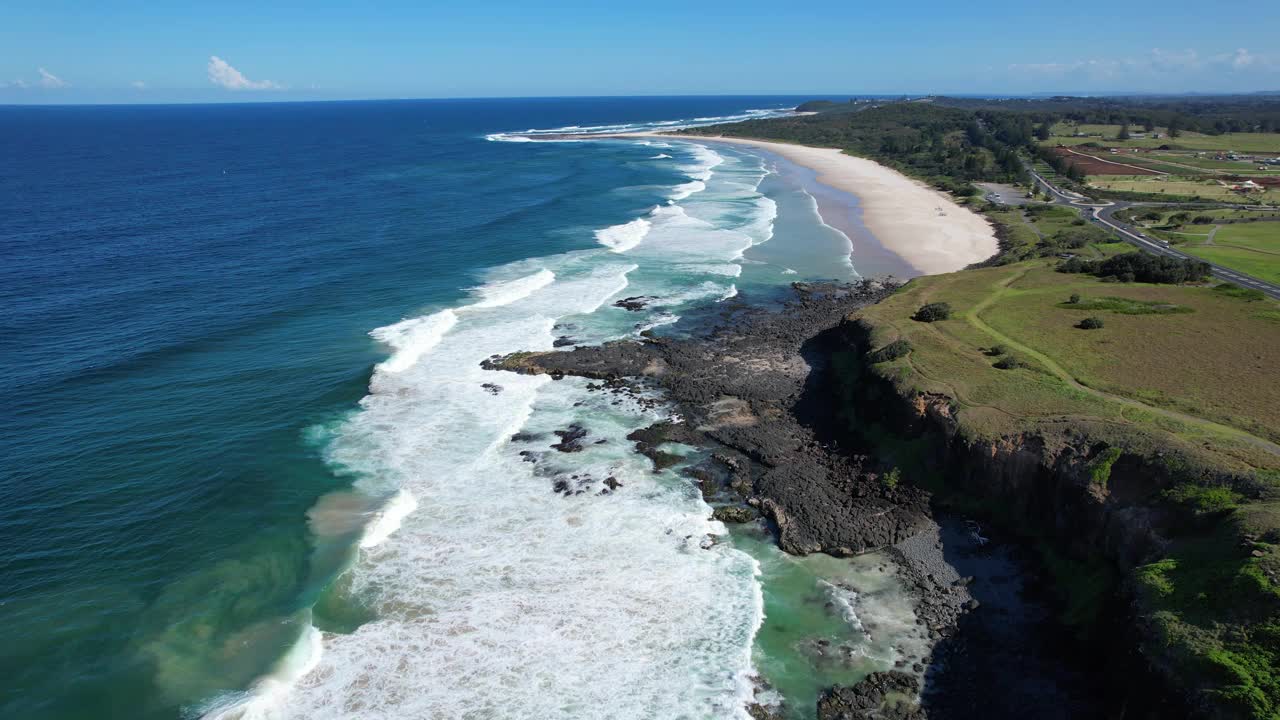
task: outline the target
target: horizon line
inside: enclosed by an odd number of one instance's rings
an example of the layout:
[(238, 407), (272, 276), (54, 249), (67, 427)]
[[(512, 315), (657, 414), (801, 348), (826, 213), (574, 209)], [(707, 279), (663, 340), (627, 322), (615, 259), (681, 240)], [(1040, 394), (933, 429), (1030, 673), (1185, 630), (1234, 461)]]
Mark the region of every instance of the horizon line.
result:
[(352, 98), (191, 100), (155, 101), (41, 102), (0, 102), (0, 108), (37, 107), (189, 106), (208, 105), (263, 105), (376, 102), (463, 101), (507, 100), (539, 100), (673, 98), (801, 98), (812, 100), (839, 98), (857, 99), (930, 98), (1045, 99), (1055, 97), (1094, 98), (1123, 97), (1220, 97), (1280, 95), (1280, 90), (1251, 90), (1247, 91), (1190, 91), (1170, 92), (1148, 91), (1102, 91), (1098, 92), (1044, 91), (1018, 93), (1004, 92), (899, 92), (767, 93), (750, 94), (736, 93), (688, 93), (666, 94), (661, 93), (582, 95), (529, 95), (386, 97)]

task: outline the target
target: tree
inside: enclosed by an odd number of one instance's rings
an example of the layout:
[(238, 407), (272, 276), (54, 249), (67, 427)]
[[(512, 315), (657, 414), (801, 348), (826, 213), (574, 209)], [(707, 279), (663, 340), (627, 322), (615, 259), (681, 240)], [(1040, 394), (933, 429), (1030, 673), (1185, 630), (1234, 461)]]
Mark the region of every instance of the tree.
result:
[(934, 322), (948, 319), (950, 317), (951, 309), (948, 303), (942, 302), (935, 302), (921, 306), (913, 316), (913, 319), (923, 322)]
[(1144, 123), (1144, 130), (1149, 133), (1154, 131), (1155, 127), (1154, 119), (1148, 117)]
[(1120, 140), (1129, 140), (1131, 136), (1130, 135), (1129, 127), (1128, 123), (1123, 123), (1121, 127), (1117, 137)]
[(1170, 119), (1168, 127), (1168, 134), (1170, 138), (1176, 138), (1181, 136), (1181, 123), (1178, 117), (1176, 115)]
[(1042, 141), (1050, 139), (1051, 135), (1050, 123), (1046, 121), (1036, 128), (1035, 135), (1037, 139)]
[(1170, 216), (1169, 221), (1170, 225), (1180, 226), (1191, 220), (1191, 215), (1186, 212), (1179, 212)]

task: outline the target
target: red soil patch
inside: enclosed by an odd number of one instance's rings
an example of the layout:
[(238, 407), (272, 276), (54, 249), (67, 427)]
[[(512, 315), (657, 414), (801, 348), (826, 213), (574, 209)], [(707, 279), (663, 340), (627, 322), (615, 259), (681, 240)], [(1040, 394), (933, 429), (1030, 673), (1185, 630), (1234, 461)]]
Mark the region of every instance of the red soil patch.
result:
[(1105, 158), (1073, 151), (1060, 147), (1052, 149), (1054, 153), (1062, 158), (1071, 165), (1079, 168), (1085, 175), (1160, 175), (1161, 173), (1135, 165), (1123, 164), (1128, 156), (1120, 154)]

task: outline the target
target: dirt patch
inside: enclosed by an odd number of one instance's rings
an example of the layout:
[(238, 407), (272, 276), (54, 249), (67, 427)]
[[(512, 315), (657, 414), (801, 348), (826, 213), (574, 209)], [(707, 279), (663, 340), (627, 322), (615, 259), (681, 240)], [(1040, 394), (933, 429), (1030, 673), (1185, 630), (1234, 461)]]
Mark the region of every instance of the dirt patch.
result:
[(1126, 157), (1119, 154), (1113, 158), (1105, 158), (1079, 152), (1074, 152), (1066, 148), (1056, 148), (1052, 151), (1073, 167), (1077, 167), (1087, 175), (1159, 175), (1163, 173), (1133, 165), (1123, 164)]

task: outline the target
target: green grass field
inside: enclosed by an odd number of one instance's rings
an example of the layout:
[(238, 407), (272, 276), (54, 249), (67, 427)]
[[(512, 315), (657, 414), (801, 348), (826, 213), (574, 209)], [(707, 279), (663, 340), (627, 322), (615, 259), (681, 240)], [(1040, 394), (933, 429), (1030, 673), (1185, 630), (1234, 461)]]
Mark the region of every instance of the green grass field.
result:
[[(1280, 153), (1280, 133), (1236, 133), (1213, 136), (1184, 131), (1178, 138), (1168, 138), (1166, 128), (1155, 128), (1161, 134), (1160, 138), (1147, 137), (1122, 141), (1116, 139), (1120, 129), (1120, 125), (1084, 125), (1076, 126), (1060, 123), (1051, 128), (1051, 138), (1040, 143), (1046, 145), (1076, 145), (1092, 142), (1118, 147), (1157, 148), (1163, 145), (1191, 150), (1200, 150)], [(1145, 133), (1140, 126), (1130, 126), (1130, 133)], [(1073, 136), (1076, 131), (1089, 133), (1083, 137)]]
[[(1144, 621), (1159, 629), (1159, 649), (1191, 682), (1204, 683), (1210, 697), (1240, 712), (1226, 716), (1271, 720), (1280, 706), (1280, 671), (1274, 634), (1256, 633), (1256, 627), (1277, 627), (1280, 520), (1280, 447), (1280, 383), (1275, 383), (1275, 368), (1280, 358), (1280, 307), (1257, 292), (1230, 286), (1213, 287), (1107, 283), (1089, 276), (1056, 273), (1053, 262), (1042, 259), (916, 279), (886, 300), (858, 312), (876, 349), (900, 339), (909, 342), (907, 354), (871, 365), (874, 374), (892, 383), (900, 394), (937, 393), (947, 397), (961, 437), (1013, 442), (1026, 432), (1050, 445), (1061, 443), (1108, 448), (1111, 463), (1127, 452), (1189, 470), (1146, 503), (1179, 503), (1202, 517), (1178, 525), (1156, 561), (1136, 568), (1128, 579)], [(1215, 470), (1251, 471), (1267, 489), (1248, 498), (1223, 485), (1195, 480), (1204, 461)], [(928, 323), (910, 319), (915, 310), (927, 302), (947, 302), (953, 310), (949, 319)], [(1110, 464), (1092, 478), (1107, 492), (1116, 492)], [(1059, 590), (1072, 593), (1073, 573), (1050, 571)], [(1102, 329), (1085, 330), (1078, 327), (1083, 317), (1102, 318)], [(1270, 240), (1242, 236), (1238, 241), (1267, 244)]]
[[(1138, 423), (1191, 440), (1211, 436), (1235, 458), (1249, 457), (1251, 447), (1227, 427), (1280, 441), (1280, 383), (1274, 383), (1274, 360), (1280, 360), (1280, 327), (1268, 313), (1277, 309), (1270, 301), (1248, 303), (1205, 288), (1106, 283), (1087, 276), (1059, 274), (1053, 270), (1054, 261), (1034, 260), (1006, 266), (917, 279), (899, 294), (864, 311), (882, 331), (884, 342), (903, 336), (917, 348), (904, 368), (917, 384), (955, 397), (974, 411), (975, 424), (999, 435), (1016, 429), (1021, 423), (1064, 414), (1091, 416), (1117, 423)], [(1080, 311), (1060, 306), (1074, 293), (1086, 300), (1108, 298), (1188, 308), (1190, 312), (1134, 315), (1107, 311), (1104, 331), (1078, 331)], [(1026, 347), (1033, 370), (1000, 371), (983, 351), (1007, 339)], [(929, 324), (903, 320), (920, 305), (933, 300), (949, 302), (957, 315), (973, 314), (980, 322), (949, 321)], [(1114, 397), (1193, 416), (1191, 420), (1140, 412)], [(1072, 380), (1109, 397), (1094, 396), (1051, 372), (1051, 365), (1061, 369)]]
[(1280, 222), (1263, 222), (1224, 224), (1214, 236), (1213, 245), (1187, 244), (1181, 249), (1204, 259), (1242, 272), (1272, 283), (1280, 283)]

